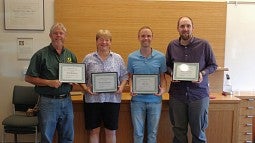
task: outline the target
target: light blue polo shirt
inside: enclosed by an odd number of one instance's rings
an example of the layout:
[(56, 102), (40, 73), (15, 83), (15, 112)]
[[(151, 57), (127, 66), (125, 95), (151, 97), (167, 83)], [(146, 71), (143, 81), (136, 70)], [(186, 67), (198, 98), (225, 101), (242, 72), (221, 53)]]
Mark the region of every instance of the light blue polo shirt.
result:
[[(166, 60), (164, 54), (156, 50), (152, 49), (152, 53), (151, 56), (147, 57), (144, 57), (140, 52), (140, 50), (135, 51), (128, 55), (128, 72), (131, 74), (158, 74), (165, 73), (167, 69), (166, 66)], [(162, 96), (157, 96), (153, 94), (139, 94), (137, 95), (132, 97), (132, 101), (149, 102), (161, 102), (162, 98)], [(159, 84), (160, 82), (160, 75), (159, 77)]]

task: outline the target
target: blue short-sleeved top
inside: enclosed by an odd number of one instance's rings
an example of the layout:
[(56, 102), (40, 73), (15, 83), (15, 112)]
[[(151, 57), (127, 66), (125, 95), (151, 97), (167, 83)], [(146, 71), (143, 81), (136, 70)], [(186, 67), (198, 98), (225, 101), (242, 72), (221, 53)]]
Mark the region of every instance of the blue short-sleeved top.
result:
[[(164, 54), (154, 49), (152, 49), (152, 52), (150, 56), (148, 57), (144, 57), (140, 52), (140, 50), (137, 50), (128, 55), (128, 72), (131, 74), (161, 74), (166, 72), (166, 62)], [(153, 94), (139, 94), (137, 95), (132, 97), (132, 101), (151, 102), (161, 102), (162, 98), (161, 96), (156, 96)], [(160, 77), (159, 79), (159, 84), (160, 82)]]

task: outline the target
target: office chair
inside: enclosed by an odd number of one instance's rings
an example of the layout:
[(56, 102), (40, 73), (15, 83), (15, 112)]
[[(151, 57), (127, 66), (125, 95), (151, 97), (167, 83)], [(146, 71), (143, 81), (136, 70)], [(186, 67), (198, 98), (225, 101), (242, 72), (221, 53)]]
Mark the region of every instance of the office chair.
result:
[(12, 102), (14, 106), (14, 113), (11, 115), (7, 117), (2, 121), (2, 125), (4, 126), (3, 130), (4, 129), (2, 137), (2, 142), (5, 142), (5, 133), (9, 133), (14, 134), (14, 139), (15, 143), (19, 142), (18, 141), (17, 136), (19, 134), (35, 134), (35, 143), (37, 143), (38, 133), (38, 121), (37, 116), (34, 116), (30, 117), (25, 114), (28, 108), (33, 108), (37, 103), (39, 95), (35, 93), (34, 88), (35, 87), (29, 86), (23, 86), (15, 85), (13, 91), (13, 97)]

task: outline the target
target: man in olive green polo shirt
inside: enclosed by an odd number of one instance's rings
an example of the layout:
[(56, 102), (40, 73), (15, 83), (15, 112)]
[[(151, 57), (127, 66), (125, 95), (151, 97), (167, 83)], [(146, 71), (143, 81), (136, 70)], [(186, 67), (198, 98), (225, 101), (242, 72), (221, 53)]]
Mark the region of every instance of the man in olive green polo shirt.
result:
[(51, 39), (51, 44), (37, 51), (32, 57), (25, 77), (25, 81), (35, 85), (35, 91), (40, 94), (39, 107), (39, 112), (38, 117), (40, 126), (41, 134), (41, 143), (51, 143), (53, 139), (55, 131), (57, 128), (59, 142), (64, 143), (72, 143), (74, 136), (73, 117), (74, 119), (72, 102), (70, 96), (70, 92), (72, 89), (72, 85), (68, 83), (61, 83), (59, 80), (59, 63), (76, 63), (77, 59), (75, 55), (69, 50), (64, 47), (64, 43), (66, 35), (66, 29), (63, 24), (59, 23), (55, 23), (51, 28), (49, 35)]

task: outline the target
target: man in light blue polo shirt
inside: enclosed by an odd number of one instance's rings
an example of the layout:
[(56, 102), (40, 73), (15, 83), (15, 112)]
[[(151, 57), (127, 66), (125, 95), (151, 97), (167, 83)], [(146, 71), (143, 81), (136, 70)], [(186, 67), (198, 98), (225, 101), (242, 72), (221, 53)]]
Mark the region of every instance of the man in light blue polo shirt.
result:
[[(145, 127), (147, 127), (147, 143), (157, 143), (157, 134), (158, 126), (160, 118), (162, 105), (162, 95), (166, 90), (166, 81), (165, 77), (166, 67), (166, 63), (164, 54), (150, 47), (151, 42), (153, 38), (153, 34), (151, 28), (147, 26), (143, 26), (138, 32), (138, 38), (141, 47), (137, 50), (132, 53), (128, 56), (128, 70), (130, 79), (131, 95), (132, 96), (131, 103), (131, 113), (132, 121), (134, 129), (133, 140), (134, 138), (134, 143), (143, 143)], [(136, 94), (132, 92), (132, 78), (133, 74), (155, 74), (159, 75), (159, 92), (155, 94)], [(144, 124), (147, 123), (147, 125)]]

